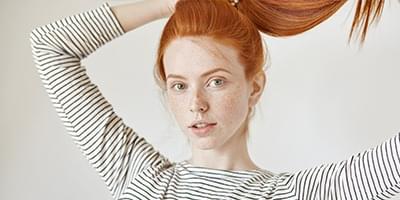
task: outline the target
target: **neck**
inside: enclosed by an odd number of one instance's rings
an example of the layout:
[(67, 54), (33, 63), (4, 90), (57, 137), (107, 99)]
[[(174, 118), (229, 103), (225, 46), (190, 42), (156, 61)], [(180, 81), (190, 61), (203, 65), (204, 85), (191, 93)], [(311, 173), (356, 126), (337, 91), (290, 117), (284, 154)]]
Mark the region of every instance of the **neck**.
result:
[(251, 159), (249, 153), (248, 154), (247, 142), (245, 138), (245, 134), (236, 133), (227, 141), (222, 145), (218, 147), (211, 149), (201, 149), (195, 148), (192, 144), (192, 158), (188, 160), (189, 163), (196, 166), (218, 169), (231, 170), (248, 170), (261, 169), (257, 167)]

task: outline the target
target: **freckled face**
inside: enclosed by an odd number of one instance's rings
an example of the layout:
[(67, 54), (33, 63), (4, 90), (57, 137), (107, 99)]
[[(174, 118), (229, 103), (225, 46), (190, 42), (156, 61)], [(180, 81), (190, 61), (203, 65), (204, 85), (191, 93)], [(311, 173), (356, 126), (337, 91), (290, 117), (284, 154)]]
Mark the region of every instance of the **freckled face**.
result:
[[(216, 148), (222, 145), (232, 138), (236, 134), (242, 134), (242, 125), (246, 118), (249, 106), (249, 83), (246, 81), (243, 66), (239, 63), (236, 50), (232, 48), (216, 42), (208, 37), (198, 38), (185, 37), (176, 39), (169, 44), (165, 52), (164, 59), (165, 72), (167, 79), (167, 98), (168, 104), (178, 124), (183, 132), (188, 138), (192, 146), (202, 149), (209, 149)], [(207, 136), (203, 137), (197, 136), (189, 127), (194, 120), (204, 120), (211, 123), (217, 123)]]

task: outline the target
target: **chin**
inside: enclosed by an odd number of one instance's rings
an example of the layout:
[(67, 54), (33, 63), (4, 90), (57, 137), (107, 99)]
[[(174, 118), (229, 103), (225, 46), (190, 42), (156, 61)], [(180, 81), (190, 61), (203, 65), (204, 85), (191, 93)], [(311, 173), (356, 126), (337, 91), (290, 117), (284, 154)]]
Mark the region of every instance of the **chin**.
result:
[(193, 146), (198, 149), (204, 150), (208, 150), (213, 149), (219, 144), (216, 144), (214, 141), (207, 138), (208, 139), (197, 139), (196, 141), (192, 141)]

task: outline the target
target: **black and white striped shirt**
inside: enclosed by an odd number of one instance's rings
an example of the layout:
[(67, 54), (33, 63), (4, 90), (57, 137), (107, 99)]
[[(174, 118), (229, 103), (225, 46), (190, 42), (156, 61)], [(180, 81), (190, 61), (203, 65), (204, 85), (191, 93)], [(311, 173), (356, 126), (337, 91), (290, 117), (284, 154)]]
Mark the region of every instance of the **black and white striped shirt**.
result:
[(337, 200), (389, 199), (400, 192), (400, 138), (398, 134), (376, 147), (355, 155), (348, 159), (338, 163), (326, 164), (293, 173), (275, 173), (265, 170), (241, 170), (231, 171), (194, 166), (185, 161), (173, 162), (166, 158), (142, 137), (129, 127), (114, 111), (110, 103), (104, 98), (96, 85), (92, 83), (81, 63), (83, 59), (106, 43), (124, 34), (123, 29), (112, 12), (108, 3), (104, 3), (97, 8), (77, 14), (34, 29), (30, 36), (33, 57), (42, 82), (59, 116), (69, 133), (90, 163), (102, 178), (115, 199), (216, 199), (266, 199)]

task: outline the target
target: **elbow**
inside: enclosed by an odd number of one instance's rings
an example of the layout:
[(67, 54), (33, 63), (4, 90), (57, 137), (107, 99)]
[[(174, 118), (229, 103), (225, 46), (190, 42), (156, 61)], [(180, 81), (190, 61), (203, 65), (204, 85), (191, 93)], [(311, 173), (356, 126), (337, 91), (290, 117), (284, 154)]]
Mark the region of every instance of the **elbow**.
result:
[(30, 31), (29, 35), (29, 39), (31, 48), (31, 53), (35, 66), (39, 69), (45, 67), (42, 65), (44, 65), (39, 58), (45, 54), (47, 54), (48, 53), (45, 46), (47, 45), (41, 41), (42, 36), (41, 33), (41, 32), (38, 27)]
[(40, 44), (39, 39), (41, 38), (40, 34), (39, 27), (32, 29), (29, 34), (29, 39), (31, 46), (32, 50), (37, 50), (37, 46)]

